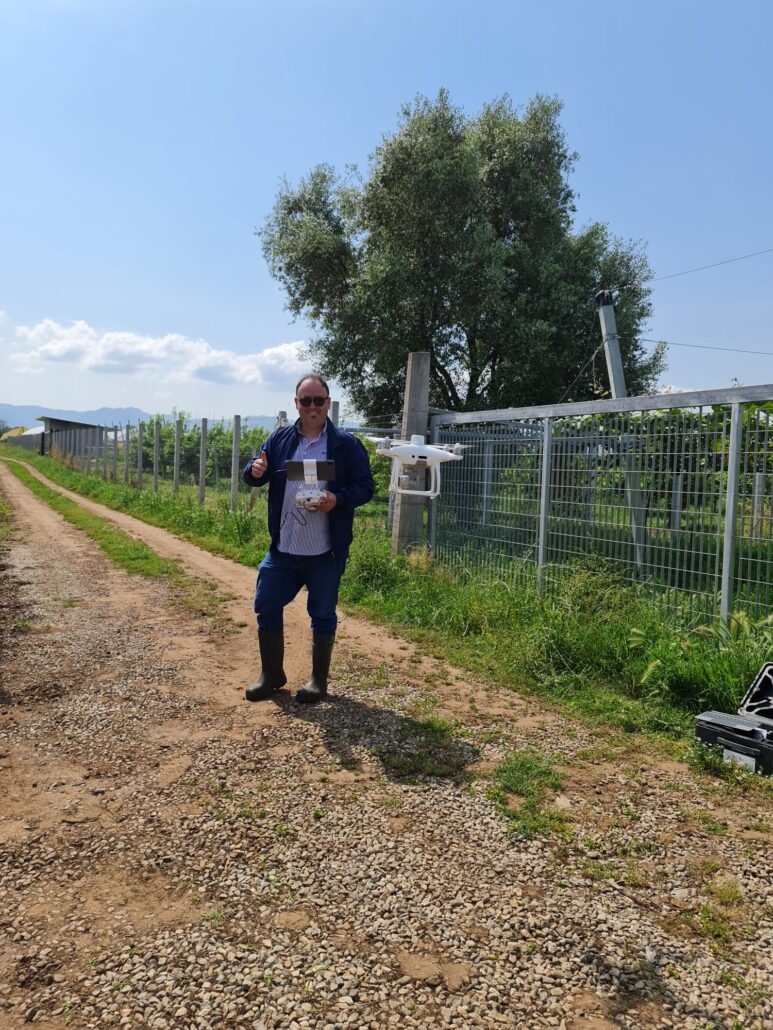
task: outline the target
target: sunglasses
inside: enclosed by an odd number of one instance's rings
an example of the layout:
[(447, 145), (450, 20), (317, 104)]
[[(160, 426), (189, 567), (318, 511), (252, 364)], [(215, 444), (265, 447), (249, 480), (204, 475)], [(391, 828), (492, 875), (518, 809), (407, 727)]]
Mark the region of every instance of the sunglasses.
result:
[(310, 406), (313, 402), (316, 407), (322, 407), (330, 399), (326, 396), (306, 396), (295, 398), (301, 406), (305, 408)]

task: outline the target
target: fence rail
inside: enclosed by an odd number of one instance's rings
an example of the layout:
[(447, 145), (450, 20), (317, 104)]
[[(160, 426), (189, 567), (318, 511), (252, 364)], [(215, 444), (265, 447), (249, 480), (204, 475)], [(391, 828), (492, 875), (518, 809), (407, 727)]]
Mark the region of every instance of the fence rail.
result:
[(773, 440), (773, 385), (724, 390), (487, 412), (446, 413), (431, 417), (432, 440), (467, 444), (464, 462), (445, 465), (443, 492), (431, 515), (429, 541), (439, 559), (452, 565), (488, 570), (494, 577), (535, 578), (545, 590), (559, 590), (563, 575), (575, 559), (598, 556), (612, 562), (656, 601), (692, 621), (725, 617), (730, 610), (741, 609), (756, 617), (773, 613)]

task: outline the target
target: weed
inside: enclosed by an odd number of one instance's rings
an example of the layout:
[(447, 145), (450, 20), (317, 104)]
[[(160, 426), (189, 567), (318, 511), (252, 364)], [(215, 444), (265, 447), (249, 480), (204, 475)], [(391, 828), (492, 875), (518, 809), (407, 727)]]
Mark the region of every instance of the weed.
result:
[(382, 800), (381, 803), (385, 808), (392, 809), (398, 809), (402, 807), (404, 803), (402, 798), (398, 797), (387, 797)]
[(632, 858), (627, 858), (623, 879), (627, 886), (634, 888), (641, 888), (649, 885), (649, 881), (638, 862)]
[(714, 835), (727, 835), (727, 825), (716, 820), (706, 812), (700, 811), (696, 811), (692, 813), (693, 818), (699, 823), (705, 832)]
[(614, 863), (588, 859), (582, 862), (580, 866), (580, 870), (585, 878), (596, 882), (616, 879), (618, 871)]
[(720, 905), (729, 907), (740, 906), (744, 901), (744, 896), (736, 881), (731, 879), (717, 879), (709, 885), (709, 892)]
[(729, 944), (733, 941), (733, 930), (720, 911), (708, 903), (701, 906), (693, 923), (694, 928), (703, 936), (718, 942)]
[(324, 818), (325, 814), (322, 810), (317, 808), (313, 811), (312, 816), (315, 821), (319, 821)]
[(290, 835), (293, 831), (291, 827), (284, 823), (281, 822), (275, 825), (275, 833), (278, 837), (282, 838)]
[(216, 909), (202, 917), (203, 921), (209, 924), (213, 928), (219, 928), (223, 926), (226, 920), (226, 914), (224, 910), (220, 909)]
[[(551, 809), (543, 809), (543, 803), (548, 792), (561, 790), (563, 779), (553, 768), (554, 761), (532, 750), (512, 752), (497, 768), (492, 775), (493, 783), (487, 796), (494, 801), (501, 813), (511, 820), (514, 829), (528, 837), (562, 829), (565, 824), (560, 813)], [(514, 807), (510, 800), (512, 795), (523, 798), (522, 804)]]
[(423, 720), (405, 719), (398, 735), (398, 747), (377, 747), (373, 752), (388, 770), (401, 779), (414, 779), (418, 777), (436, 777), (441, 778), (458, 777), (467, 762), (462, 749), (454, 739), (451, 725), (439, 717), (431, 716)]

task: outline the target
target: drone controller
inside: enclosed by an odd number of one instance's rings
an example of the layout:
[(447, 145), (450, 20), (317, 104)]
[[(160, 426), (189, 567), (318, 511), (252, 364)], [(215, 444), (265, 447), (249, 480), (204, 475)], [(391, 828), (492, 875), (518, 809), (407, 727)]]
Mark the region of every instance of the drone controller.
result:
[(287, 461), (286, 466), (287, 481), (302, 481), (302, 485), (298, 489), (295, 496), (295, 503), (298, 508), (315, 512), (325, 496), (324, 490), (320, 486), (320, 479), (324, 482), (335, 478), (335, 465), (333, 461), (319, 461), (306, 459), (299, 461)]
[(297, 491), (295, 497), (296, 507), (311, 511), (316, 511), (320, 502), (324, 499), (324, 492), (319, 489), (318, 485), (306, 484), (302, 488)]

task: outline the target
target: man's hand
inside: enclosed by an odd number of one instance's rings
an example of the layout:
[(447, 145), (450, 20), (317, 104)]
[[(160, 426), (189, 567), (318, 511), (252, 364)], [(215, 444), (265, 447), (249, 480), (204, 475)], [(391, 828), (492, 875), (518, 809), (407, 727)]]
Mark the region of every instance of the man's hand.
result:
[(265, 473), (267, 469), (267, 459), (265, 450), (262, 450), (258, 458), (255, 459), (252, 464), (250, 469), (252, 476), (256, 479), (261, 478)]
[(323, 512), (328, 512), (336, 506), (337, 500), (335, 495), (331, 492), (327, 490), (323, 490), (323, 499), (316, 505), (316, 510)]

